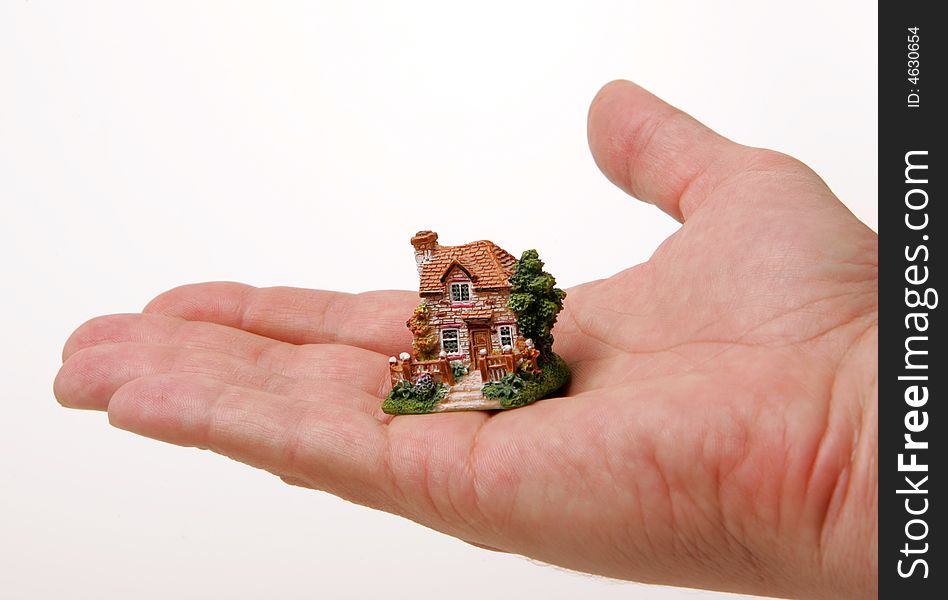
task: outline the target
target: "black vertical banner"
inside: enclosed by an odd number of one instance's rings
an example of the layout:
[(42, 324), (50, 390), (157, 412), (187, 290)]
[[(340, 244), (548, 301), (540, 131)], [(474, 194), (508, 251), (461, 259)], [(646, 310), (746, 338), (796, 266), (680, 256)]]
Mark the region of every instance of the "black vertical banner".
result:
[(945, 153), (939, 149), (945, 101), (943, 92), (945, 23), (935, 17), (934, 3), (882, 1), (879, 13), (879, 237), (880, 242), (879, 495), (879, 573), (881, 598), (945, 598), (948, 587), (948, 567), (945, 562), (948, 533), (944, 529), (948, 498), (944, 492), (948, 467), (948, 411), (942, 408), (948, 389), (948, 359), (945, 352), (948, 315), (940, 306), (948, 275), (944, 247), (948, 229), (942, 206), (946, 201), (944, 179)]

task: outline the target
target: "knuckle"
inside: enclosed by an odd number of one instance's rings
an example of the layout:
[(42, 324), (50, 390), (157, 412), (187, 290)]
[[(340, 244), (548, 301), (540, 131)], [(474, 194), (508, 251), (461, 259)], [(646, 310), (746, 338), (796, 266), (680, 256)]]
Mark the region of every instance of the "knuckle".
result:
[(748, 150), (747, 162), (749, 170), (763, 171), (796, 175), (809, 175), (814, 172), (804, 163), (798, 159), (784, 153), (774, 150), (758, 148), (753, 148)]

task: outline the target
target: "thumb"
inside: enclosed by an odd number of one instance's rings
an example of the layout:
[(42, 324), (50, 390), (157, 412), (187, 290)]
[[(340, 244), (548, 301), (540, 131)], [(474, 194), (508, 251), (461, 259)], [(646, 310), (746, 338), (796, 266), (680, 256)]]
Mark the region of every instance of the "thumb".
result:
[(785, 155), (740, 145), (716, 133), (690, 116), (629, 81), (616, 80), (603, 87), (592, 102), (588, 117), (588, 140), (594, 159), (601, 170), (612, 182), (632, 196), (655, 205), (679, 221), (684, 221), (700, 207), (719, 183), (732, 176), (748, 170), (807, 169), (801, 163)]

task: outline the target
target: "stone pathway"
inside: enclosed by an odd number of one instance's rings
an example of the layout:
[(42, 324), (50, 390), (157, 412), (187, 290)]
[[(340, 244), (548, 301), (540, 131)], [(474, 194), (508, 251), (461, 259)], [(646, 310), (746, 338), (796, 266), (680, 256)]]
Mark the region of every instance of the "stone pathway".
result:
[(473, 370), (459, 380), (456, 385), (451, 387), (445, 399), (434, 408), (434, 412), (443, 412), (469, 410), (492, 410), (501, 408), (499, 401), (486, 398), (481, 394), (482, 381), (479, 371)]

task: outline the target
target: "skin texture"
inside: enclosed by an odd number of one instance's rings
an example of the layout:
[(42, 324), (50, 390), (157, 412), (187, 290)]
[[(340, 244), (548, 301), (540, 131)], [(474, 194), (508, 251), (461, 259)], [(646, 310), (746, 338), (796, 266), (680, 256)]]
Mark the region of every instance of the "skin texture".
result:
[(111, 425), (170, 443), (206, 448), (274, 473), (293, 484), (324, 490), (361, 504), (396, 513), (479, 546), (514, 552), (580, 571), (639, 581), (781, 596), (865, 599), (876, 593), (877, 236), (846, 209), (816, 174), (790, 156), (734, 144), (632, 83), (620, 81), (605, 86), (591, 103), (588, 131), (593, 157), (608, 178), (631, 195), (654, 205), (684, 223), (649, 259), (610, 278), (571, 288), (555, 331), (557, 351), (573, 367), (573, 380), (563, 396), (500, 414), (464, 413), (390, 417), (380, 411), (380, 400), (389, 389), (387, 358), (411, 344), (404, 322), (418, 301), (415, 292), (376, 292), (357, 295), (289, 288), (259, 289), (231, 282), (182, 286), (158, 296), (141, 314), (101, 316), (82, 325), (66, 343), (54, 393), (65, 407), (107, 410)]

